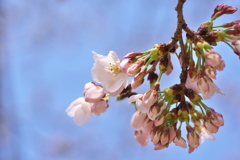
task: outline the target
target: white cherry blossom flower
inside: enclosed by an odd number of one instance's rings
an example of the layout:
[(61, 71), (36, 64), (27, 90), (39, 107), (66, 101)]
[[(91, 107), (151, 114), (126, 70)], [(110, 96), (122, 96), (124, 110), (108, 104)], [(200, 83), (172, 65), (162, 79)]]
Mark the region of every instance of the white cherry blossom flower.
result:
[(73, 118), (74, 118), (74, 123), (79, 126), (81, 126), (85, 124), (92, 116), (91, 108), (93, 104), (94, 103), (90, 103), (86, 102), (84, 98), (82, 97), (79, 98), (72, 102), (68, 108), (66, 110), (67, 115)]
[(122, 88), (122, 89), (127, 87), (128, 83), (128, 77), (121, 69), (120, 64), (120, 60), (119, 60), (117, 55), (114, 51), (110, 51), (108, 55), (106, 56), (101, 55), (96, 53), (97, 52), (92, 52), (94, 55), (94, 60), (95, 62), (91, 72), (92, 72), (92, 76), (94, 80), (100, 83), (103, 83), (104, 85), (104, 89), (105, 89), (107, 93), (113, 93), (117, 91), (119, 92), (119, 89)]

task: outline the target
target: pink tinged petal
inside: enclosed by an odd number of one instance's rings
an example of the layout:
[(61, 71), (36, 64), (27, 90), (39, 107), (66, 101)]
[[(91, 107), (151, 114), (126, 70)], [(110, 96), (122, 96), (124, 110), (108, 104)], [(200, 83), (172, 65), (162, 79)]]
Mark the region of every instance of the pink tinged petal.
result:
[(219, 65), (218, 65), (216, 69), (220, 71), (222, 71), (225, 67), (225, 62), (222, 60)]
[(187, 145), (185, 140), (181, 137), (177, 138), (179, 137), (175, 137), (173, 142), (176, 143), (174, 144), (182, 148), (187, 148)]
[(201, 128), (201, 133), (200, 134), (202, 139), (201, 139), (200, 143), (203, 143), (205, 137), (208, 141), (209, 140), (212, 141), (216, 139), (216, 138), (213, 133), (210, 132), (204, 127)]
[(214, 94), (215, 93), (224, 94), (216, 85), (211, 79), (207, 78), (206, 78), (208, 86), (209, 86), (209, 91), (204, 94), (203, 92), (203, 99), (210, 99)]
[(151, 107), (155, 102), (156, 104), (156, 102), (158, 98), (158, 94), (156, 90), (151, 89), (149, 90), (143, 94), (142, 101), (144, 106), (148, 107), (147, 108)]
[(156, 118), (156, 117), (160, 115), (159, 107), (154, 105), (154, 106), (151, 107), (148, 112), (148, 118), (154, 121)]
[(216, 69), (212, 68), (214, 67), (207, 66), (205, 70), (205, 73), (209, 78), (216, 79)]
[(85, 124), (92, 116), (91, 107), (83, 105), (77, 109), (74, 116), (74, 123), (79, 126), (81, 126)]
[(146, 108), (143, 104), (142, 100), (138, 99), (136, 101), (136, 106), (138, 110), (144, 113), (148, 113), (149, 109), (150, 108)]
[(128, 53), (128, 54), (123, 57), (125, 58), (133, 58), (139, 55), (143, 55), (142, 54), (141, 52), (132, 52)]
[(210, 85), (210, 90), (211, 92), (215, 92), (221, 94), (225, 94), (216, 86), (215, 82), (214, 84), (213, 81), (209, 79), (208, 78), (209, 87)]
[(116, 65), (117, 64), (108, 57), (104, 57), (102, 58), (101, 58), (96, 62), (94, 64), (91, 71), (92, 75), (94, 81), (96, 81), (100, 83), (105, 83), (113, 78), (114, 74), (110, 70), (112, 66)]
[[(67, 115), (71, 117), (74, 117), (76, 110), (82, 106), (82, 105), (86, 105), (89, 103), (86, 103), (83, 97), (81, 97), (72, 102), (68, 108), (66, 110)], [(89, 105), (91, 105), (90, 102)]]
[(92, 53), (95, 55), (93, 57), (95, 62), (101, 58), (105, 57), (105, 56), (95, 53), (97, 52), (92, 51)]
[(196, 148), (200, 145), (199, 140), (199, 139), (198, 135), (194, 132), (190, 132), (187, 134), (188, 142), (188, 143), (191, 147)]
[(112, 92), (112, 93), (105, 90), (105, 92), (110, 94), (112, 97), (116, 96), (122, 92), (124, 88), (123, 86), (121, 87), (117, 90), (118, 91)]
[(202, 93), (205, 98), (206, 96), (209, 92), (210, 88), (209, 89), (209, 84), (208, 84), (206, 79), (204, 78), (200, 78), (197, 83), (198, 87), (199, 88), (201, 93)]
[(154, 145), (157, 145), (159, 143), (160, 139), (161, 132), (156, 132), (153, 137), (152, 141)]
[(213, 133), (217, 133), (219, 128), (219, 127), (216, 126), (210, 122), (208, 122), (208, 121), (204, 123), (204, 125), (209, 132)]
[(121, 62), (120, 61), (117, 55), (114, 51), (110, 51), (108, 55), (108, 57), (112, 58), (113, 60), (113, 61), (117, 62)]
[(189, 148), (188, 153), (190, 154), (197, 148), (194, 148), (189, 145)]
[(85, 95), (85, 101), (94, 103), (97, 102), (102, 99), (105, 94), (103, 88), (100, 86), (95, 86), (90, 88), (85, 92), (84, 97)]
[(215, 115), (211, 116), (214, 118), (211, 118), (211, 121), (215, 126), (219, 127), (224, 125), (224, 121), (223, 116), (219, 113), (216, 112)]
[(166, 146), (159, 143), (156, 145), (155, 144), (154, 150), (161, 150), (168, 147), (166, 147)]
[(90, 83), (86, 83), (84, 89), (84, 95), (85, 93), (88, 89), (89, 89), (93, 87), (95, 87), (95, 83), (93, 82), (88, 82)]
[(165, 120), (163, 115), (161, 118), (159, 117), (154, 120), (154, 124), (155, 126), (159, 126), (163, 124)]
[(127, 73), (128, 68), (130, 67), (132, 62), (131, 61), (130, 59), (123, 59), (120, 63), (119, 65), (121, 70), (123, 71), (121, 72)]
[(127, 86), (126, 81), (127, 81), (127, 77), (124, 73), (120, 73), (116, 75), (111, 79), (111, 80), (106, 83), (105, 82), (104, 88), (109, 92), (115, 92), (124, 85), (125, 85), (125, 87)]
[(95, 64), (94, 65), (91, 70), (91, 72), (93, 80), (99, 83), (105, 83), (106, 79), (107, 78), (105, 77), (110, 78), (111, 74), (108, 74), (104, 66), (100, 66)]
[(165, 132), (164, 131), (161, 135), (161, 139), (160, 140), (162, 145), (164, 145), (168, 143), (169, 141), (169, 134)]
[(188, 75), (186, 83), (186, 87), (190, 89), (191, 89), (197, 93), (200, 93), (200, 91), (197, 85), (197, 81), (196, 80), (192, 80), (189, 75)]
[(147, 142), (148, 144), (148, 136), (146, 135), (140, 130), (141, 131), (135, 131), (134, 137), (136, 141), (142, 145), (143, 147), (146, 146)]
[(128, 103), (130, 103), (136, 102), (136, 100), (142, 97), (142, 94), (138, 94), (136, 95), (132, 95), (130, 98), (129, 96)]
[(101, 115), (100, 114), (105, 112), (108, 107), (108, 103), (105, 101), (101, 101), (94, 103), (95, 104), (91, 107), (91, 111), (97, 115)]
[(138, 88), (139, 86), (143, 84), (144, 80), (144, 79), (138, 81), (134, 79), (133, 79), (131, 83), (131, 88), (134, 89)]
[(131, 77), (133, 77), (139, 73), (141, 69), (141, 67), (138, 63), (134, 63), (130, 66), (129, 67), (127, 71), (127, 75)]
[(170, 75), (172, 73), (173, 67), (172, 62), (170, 60), (168, 63), (167, 69), (165, 73), (166, 75)]
[(170, 133), (169, 138), (169, 143), (173, 142), (173, 141), (176, 136), (176, 130), (174, 126), (173, 125), (170, 129), (170, 131), (169, 135)]
[(143, 132), (147, 135), (151, 135), (150, 134), (153, 128), (153, 121), (152, 121), (147, 118), (147, 120), (146, 118), (143, 124), (143, 129), (142, 127)]
[(143, 126), (144, 121), (146, 117), (146, 113), (141, 113), (140, 111), (136, 111), (133, 115), (131, 121), (131, 125), (134, 129), (138, 130), (142, 128)]
[(143, 113), (148, 113), (148, 109), (143, 105), (141, 98), (142, 98), (142, 94), (139, 94), (131, 96), (128, 100), (128, 103), (131, 103), (136, 102), (136, 105), (137, 109)]

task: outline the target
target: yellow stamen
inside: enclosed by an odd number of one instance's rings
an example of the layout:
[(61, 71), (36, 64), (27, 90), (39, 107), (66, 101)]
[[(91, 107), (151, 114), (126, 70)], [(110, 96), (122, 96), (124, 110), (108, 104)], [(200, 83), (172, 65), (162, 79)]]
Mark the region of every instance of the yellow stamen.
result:
[(109, 69), (108, 67), (109, 71), (111, 71), (114, 75), (115, 76), (122, 71), (119, 69), (121, 68), (117, 67), (119, 66), (111, 63), (109, 63), (110, 65)]

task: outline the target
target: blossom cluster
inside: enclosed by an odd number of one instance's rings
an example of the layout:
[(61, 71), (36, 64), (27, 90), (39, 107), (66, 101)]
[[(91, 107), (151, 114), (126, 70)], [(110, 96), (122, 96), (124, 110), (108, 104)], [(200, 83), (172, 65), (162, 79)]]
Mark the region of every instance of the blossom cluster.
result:
[[(154, 145), (156, 150), (160, 150), (168, 147), (171, 142), (178, 146), (184, 148), (189, 148), (189, 153), (193, 152), (205, 139), (214, 140), (215, 138), (214, 134), (218, 132), (219, 128), (224, 125), (224, 120), (222, 115), (206, 105), (203, 100), (211, 98), (215, 93), (224, 94), (213, 81), (217, 78), (217, 72), (224, 70), (225, 63), (220, 54), (213, 49), (221, 40), (233, 49), (234, 53), (240, 57), (240, 20), (235, 21), (216, 26), (212, 25), (214, 20), (225, 14), (231, 14), (237, 11), (236, 7), (229, 6), (225, 4), (220, 4), (215, 9), (210, 21), (202, 23), (196, 32), (195, 31), (187, 32), (186, 37), (186, 41), (184, 45), (179, 44), (160, 43), (156, 44), (150, 49), (145, 52), (133, 52), (126, 54), (121, 61), (113, 50), (106, 56), (93, 52), (95, 62), (92, 68), (92, 75), (94, 82), (90, 82), (85, 85), (84, 92), (84, 97), (79, 98), (70, 104), (66, 111), (69, 116), (74, 118), (74, 122), (80, 126), (84, 124), (91, 118), (93, 114), (99, 115), (108, 109), (108, 101), (110, 96), (117, 96), (117, 101), (128, 97), (128, 102), (134, 105), (136, 109), (132, 117), (130, 124), (135, 131), (134, 138), (144, 147), (150, 140)], [(160, 81), (163, 74), (170, 75), (174, 67), (170, 58), (176, 54), (182, 68), (182, 72), (180, 75), (180, 82), (164, 89), (160, 89)], [(137, 93), (131, 91), (141, 86), (145, 80), (146, 76), (150, 85), (149, 89), (143, 93)], [(187, 134), (185, 139), (182, 134), (183, 123), (186, 128)], [(181, 46), (181, 50), (179, 54), (176, 52), (179, 45)], [(132, 81), (128, 83), (128, 77), (132, 77)]]

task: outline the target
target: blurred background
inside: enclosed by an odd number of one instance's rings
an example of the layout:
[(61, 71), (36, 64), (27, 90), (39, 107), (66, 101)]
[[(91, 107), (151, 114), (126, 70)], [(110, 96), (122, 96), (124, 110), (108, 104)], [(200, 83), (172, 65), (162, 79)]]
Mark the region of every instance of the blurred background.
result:
[[(199, 159), (211, 160), (215, 159), (220, 160), (240, 160), (240, 127), (240, 88), (239, 84), (240, 78), (239, 72), (240, 68), (240, 62), (238, 58), (227, 45), (220, 43), (216, 49), (222, 56), (226, 64), (224, 71), (218, 73), (216, 83), (226, 95), (216, 95), (210, 100), (204, 101), (208, 106), (223, 114), (225, 120), (225, 124), (216, 135), (217, 141), (206, 141), (195, 151), (189, 155), (187, 149), (183, 149), (172, 144), (166, 149), (159, 151), (154, 151), (151, 143), (144, 147), (140, 146), (133, 138), (134, 131), (129, 123), (135, 108), (125, 101), (115, 102), (115, 98), (110, 99), (110, 106), (106, 112), (98, 117), (94, 116), (88, 123), (81, 127), (76, 126), (71, 118), (66, 115), (65, 111), (71, 102), (77, 98), (83, 96), (83, 90), (85, 83), (92, 81), (91, 68), (93, 64), (92, 51), (106, 56), (111, 49), (118, 54), (120, 59), (126, 54), (133, 51), (145, 51), (149, 49), (155, 44), (161, 42), (169, 42), (175, 30), (176, 24), (176, 14), (174, 10), (178, 0), (165, 1), (157, 0), (148, 1), (144, 0), (88, 0), (0, 0), (0, 6), (0, 147), (0, 160), (112, 160), (122, 160), (135, 159), (139, 160), (152, 159), (174, 160), (178, 159), (185, 160)], [(184, 13), (186, 22), (191, 29), (196, 30), (201, 23), (209, 20), (215, 6), (223, 2), (216, 0), (188, 0), (184, 6)], [(179, 82), (179, 64), (173, 55), (174, 71), (171, 76), (164, 76), (162, 82), (162, 89)], [(223, 16), (215, 21), (217, 25), (239, 19), (240, 10), (234, 14)], [(240, 7), (240, 2), (225, 0), (226, 4)], [(137, 90), (141, 93), (148, 89), (148, 84), (142, 86)]]

